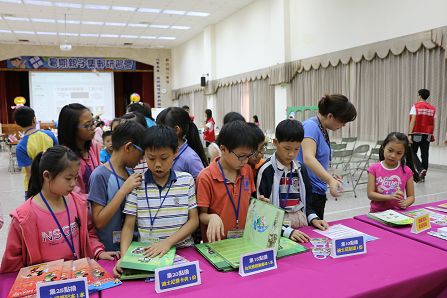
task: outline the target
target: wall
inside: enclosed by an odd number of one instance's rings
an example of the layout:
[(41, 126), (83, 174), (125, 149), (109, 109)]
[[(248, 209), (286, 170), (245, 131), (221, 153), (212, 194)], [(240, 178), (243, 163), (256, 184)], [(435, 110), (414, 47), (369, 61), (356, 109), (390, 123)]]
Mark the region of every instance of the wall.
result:
[[(12, 44), (2, 44), (0, 47), (0, 60), (8, 59), (17, 56), (45, 56), (74, 57), (105, 57), (126, 58), (131, 59), (154, 66), (154, 89), (157, 93), (156, 76), (160, 76), (160, 93), (162, 106), (170, 106), (172, 97), (171, 84), (168, 79), (172, 70), (167, 70), (171, 56), (171, 51), (162, 49), (153, 50), (151, 49), (135, 49), (125, 48), (103, 47), (73, 47), (73, 51), (65, 52), (60, 51), (58, 47), (54, 46), (27, 46)], [(160, 62), (159, 72), (157, 72), (156, 61)], [(157, 94), (155, 94), (155, 101), (157, 104)]]
[(423, 31), (447, 25), (447, 0), (428, 0), (424, 1), (416, 0), (377, 0), (373, 1), (367, 0), (296, 0), (290, 2), (290, 27), (291, 57), (292, 61), (375, 42)]

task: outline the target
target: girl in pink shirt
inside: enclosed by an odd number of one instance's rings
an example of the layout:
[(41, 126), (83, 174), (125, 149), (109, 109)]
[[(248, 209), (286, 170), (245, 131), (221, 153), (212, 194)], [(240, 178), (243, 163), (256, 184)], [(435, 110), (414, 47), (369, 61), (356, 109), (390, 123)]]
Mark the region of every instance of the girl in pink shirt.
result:
[(379, 212), (391, 209), (405, 209), (413, 204), (415, 200), (414, 195), (414, 181), (418, 181), (419, 177), (414, 171), (412, 151), (409, 145), (408, 137), (404, 134), (399, 132), (391, 132), (384, 141), (379, 151), (379, 156), (380, 162), (372, 164), (368, 170), (368, 178), (367, 193), (368, 197), (371, 201), (371, 205), (370, 212)]
[(60, 145), (63, 145), (68, 147), (80, 157), (80, 164), (76, 187), (74, 191), (78, 193), (84, 194), (88, 193), (89, 185), (89, 179), (94, 169), (100, 165), (100, 154), (101, 146), (94, 140), (95, 132), (95, 121), (90, 110), (81, 104), (77, 103), (73, 103), (63, 107), (59, 115), (58, 126), (58, 140)]
[(0, 268), (0, 273), (16, 271), (23, 267), (59, 259), (72, 260), (85, 257), (114, 260), (114, 256), (118, 256), (118, 252), (104, 252), (104, 247), (99, 241), (90, 219), (86, 201), (79, 195), (72, 192), (76, 185), (76, 179), (79, 169), (79, 158), (73, 151), (64, 146), (55, 146), (37, 155), (33, 162), (31, 170), (32, 171), (28, 191), (29, 199), (11, 213), (12, 220), (8, 235), (5, 253)]

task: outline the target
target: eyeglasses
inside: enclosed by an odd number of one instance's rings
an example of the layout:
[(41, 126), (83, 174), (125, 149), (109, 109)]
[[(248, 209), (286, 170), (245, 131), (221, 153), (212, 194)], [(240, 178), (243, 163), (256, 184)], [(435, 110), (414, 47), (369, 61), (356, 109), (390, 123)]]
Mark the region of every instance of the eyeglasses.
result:
[(242, 161), (247, 160), (255, 154), (253, 153), (251, 153), (247, 155), (238, 155), (233, 151), (230, 152), (232, 153), (236, 156), (238, 160), (242, 162)]
[(144, 150), (139, 146), (132, 143), (131, 145), (138, 151), (143, 155), (144, 155)]
[(87, 122), (81, 125), (78, 125), (78, 128), (82, 128), (89, 129), (95, 128), (96, 122), (94, 121), (91, 121)]

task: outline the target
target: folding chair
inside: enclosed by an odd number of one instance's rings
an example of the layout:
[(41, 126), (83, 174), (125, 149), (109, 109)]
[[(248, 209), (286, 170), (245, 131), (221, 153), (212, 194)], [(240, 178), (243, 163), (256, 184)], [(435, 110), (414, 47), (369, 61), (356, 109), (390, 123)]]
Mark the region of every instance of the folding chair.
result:
[(355, 198), (357, 198), (356, 191), (353, 179), (352, 171), (350, 165), (350, 161), (351, 159), (353, 154), (353, 150), (338, 150), (340, 151), (335, 151), (331, 154), (333, 158), (343, 161), (338, 165), (341, 165), (341, 169), (335, 169), (334, 173), (342, 178), (348, 177), (346, 178), (349, 178), (347, 182), (351, 184), (352, 188), (353, 189), (343, 190), (346, 191), (344, 192), (353, 191)]
[(8, 172), (12, 173), (19, 172), (20, 172), (20, 169), (17, 162), (16, 149), (16, 145), (13, 145), (9, 144), (10, 148), (9, 157), (9, 161)]
[(355, 147), (357, 141), (357, 137), (349, 137), (345, 138), (342, 138), (341, 143), (341, 144), (345, 144), (348, 146), (346, 147), (351, 147), (352, 144), (352, 148), (348, 148), (348, 149), (352, 149), (352, 151)]
[(334, 156), (334, 152), (336, 152), (346, 150), (347, 145), (345, 144), (335, 144), (331, 145), (331, 147), (332, 150), (331, 155), (332, 157), (330, 166), (333, 167), (338, 168), (338, 166), (344, 163), (344, 162), (343, 158), (341, 158)]
[(362, 168), (361, 166), (361, 171), (359, 176), (356, 181), (356, 186), (355, 184), (356, 188), (358, 184), (366, 184), (367, 182), (368, 181), (362, 182), (360, 182), (362, 176), (367, 170), (371, 163), (380, 161), (379, 160), (379, 152), (380, 148), (372, 148), (370, 153), (366, 161), (364, 162)]
[(362, 145), (360, 145), (354, 149), (351, 159), (352, 168), (354, 169), (354, 177), (357, 170), (362, 169), (362, 164), (368, 160), (368, 156), (367, 155), (370, 149), (370, 145), (366, 144)]

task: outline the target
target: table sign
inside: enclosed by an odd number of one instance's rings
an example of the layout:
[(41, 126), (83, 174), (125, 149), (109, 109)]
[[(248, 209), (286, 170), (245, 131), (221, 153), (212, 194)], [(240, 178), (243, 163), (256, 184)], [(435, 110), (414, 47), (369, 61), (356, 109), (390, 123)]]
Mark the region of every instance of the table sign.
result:
[(366, 253), (366, 244), (364, 236), (360, 235), (356, 236), (334, 239), (332, 241), (331, 257), (336, 258), (357, 255)]
[(201, 284), (201, 279), (199, 265), (198, 261), (192, 261), (194, 262), (189, 262), (157, 269), (155, 271), (155, 289), (157, 293), (160, 293), (173, 290), (199, 285)]
[(49, 282), (42, 283), (42, 282), (36, 284), (36, 290), (37, 298), (46, 298), (67, 297), (71, 297), (88, 298), (89, 296), (87, 281), (85, 277), (83, 278), (79, 278)]
[(430, 221), (430, 217), (428, 213), (414, 218), (414, 221), (411, 230), (411, 232), (417, 234), (423, 231), (427, 230), (431, 228)]
[(246, 276), (267, 271), (272, 270), (277, 268), (276, 257), (274, 249), (266, 249), (268, 250), (263, 250), (252, 253), (245, 254), (241, 256), (239, 270), (239, 274), (242, 276)]

